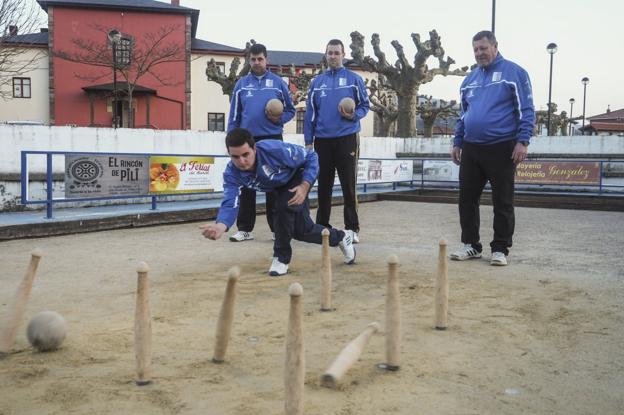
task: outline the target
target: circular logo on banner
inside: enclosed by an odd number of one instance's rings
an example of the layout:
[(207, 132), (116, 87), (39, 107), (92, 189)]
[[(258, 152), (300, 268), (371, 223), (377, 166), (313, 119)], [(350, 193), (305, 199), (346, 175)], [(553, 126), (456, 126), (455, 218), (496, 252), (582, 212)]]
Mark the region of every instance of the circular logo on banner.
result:
[(79, 157), (72, 160), (68, 160), (69, 162), (66, 166), (66, 180), (70, 180), (65, 184), (70, 191), (80, 191), (75, 195), (84, 195), (84, 192), (91, 193), (94, 191), (99, 191), (102, 186), (99, 182), (104, 173), (102, 162), (95, 157)]
[(102, 171), (100, 165), (91, 160), (77, 160), (70, 168), (70, 174), (76, 181), (81, 182), (91, 182), (95, 180), (100, 176)]

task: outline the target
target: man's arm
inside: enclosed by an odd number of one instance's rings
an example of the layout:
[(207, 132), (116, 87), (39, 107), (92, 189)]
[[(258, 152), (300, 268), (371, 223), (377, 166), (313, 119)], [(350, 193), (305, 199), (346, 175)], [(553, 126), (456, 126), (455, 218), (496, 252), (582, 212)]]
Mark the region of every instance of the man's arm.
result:
[(532, 94), (532, 86), (527, 72), (521, 68), (518, 68), (516, 84), (518, 99), (517, 104), (520, 118), (518, 127), (517, 136), (518, 142), (524, 142), (529, 143), (533, 133), (535, 121), (535, 113)]
[(230, 165), (228, 165), (223, 175), (224, 187), (223, 199), (216, 220), (214, 224), (209, 224), (201, 225), (200, 228), (204, 237), (215, 240), (220, 238), (235, 223), (239, 208), (239, 199), (242, 186), (238, 184), (237, 179), (233, 176)]
[(354, 113), (354, 121), (360, 120), (366, 116), (370, 109), (370, 105), (367, 91), (363, 81), (361, 77), (355, 74), (356, 80), (356, 90), (357, 94), (356, 107)]
[(310, 189), (316, 180), (319, 168), (318, 161), (318, 156), (316, 152), (299, 146), (289, 144), (292, 150), (288, 151), (285, 147), (285, 154), (290, 160), (290, 166), (293, 168), (300, 168), (303, 164), (303, 175), (302, 182), (298, 185), (288, 190), (296, 194), (288, 201), (288, 205), (301, 205), (305, 200)]
[(316, 119), (314, 99), (314, 90), (315, 84), (314, 79), (310, 85), (306, 101), (306, 111), (304, 121), (304, 137), (306, 148), (310, 148), (313, 144), (315, 131)]
[(231, 97), (229, 115), (228, 119), (227, 132), (230, 132), (232, 129), (240, 127), (242, 106), (239, 99), (240, 86), (241, 84), (239, 79), (236, 84)]
[(457, 119), (455, 129), (455, 135), (453, 141), (453, 146), (451, 150), (451, 157), (454, 163), (458, 165), (460, 164), (463, 142), (465, 127), (463, 119), (468, 107), (468, 103), (463, 99), (463, 94), (460, 88), (461, 104), (461, 110), (460, 117)]
[(284, 97), (284, 110), (281, 119), (281, 124), (285, 124), (291, 120), (296, 114), (296, 110), (293, 104), (288, 87), (287, 83), (282, 80), (281, 87), (282, 93)]

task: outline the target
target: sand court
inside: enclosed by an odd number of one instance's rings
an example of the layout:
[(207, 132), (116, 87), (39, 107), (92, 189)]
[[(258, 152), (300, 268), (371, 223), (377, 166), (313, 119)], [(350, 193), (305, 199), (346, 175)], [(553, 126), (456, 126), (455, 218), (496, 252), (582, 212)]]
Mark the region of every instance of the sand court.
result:
[[(449, 252), (459, 246), (459, 225), (456, 205), (397, 202), (377, 202), (360, 204), (362, 229), (355, 266), (343, 265), (340, 250), (331, 248), (332, 286), (330, 312), (321, 312), (321, 246), (296, 242), (288, 276), (268, 277), (272, 248), (269, 231), (261, 218), (254, 242), (206, 241), (194, 223), (0, 242), (2, 277), (0, 288), (0, 322), (4, 317), (36, 246), (43, 253), (24, 316), (10, 354), (0, 362), (0, 414), (122, 413), (145, 414), (284, 414), (284, 361), (290, 285), (296, 281), (303, 286), (303, 327), (306, 365), (303, 401), (305, 414), (452, 414), (585, 413), (618, 414), (624, 406), (624, 261), (620, 252), (624, 244), (624, 213), (524, 208), (516, 208), (516, 233), (507, 268), (489, 266), (489, 251), (483, 259), (448, 263), (448, 323), (446, 331), (435, 330), (435, 284), (439, 238), (447, 239)], [(134, 324), (137, 279), (136, 270), (140, 260), (149, 265), (152, 342), (151, 385), (135, 385)], [(387, 258), (397, 255), (401, 317), (401, 365), (396, 373), (377, 368), (385, 360), (385, 313)], [(29, 319), (42, 310), (55, 310), (67, 321), (67, 337), (58, 351), (40, 354), (29, 345), (24, 332)], [(360, 357), (334, 390), (322, 387), (321, 376), (343, 348), (375, 320), (381, 323), (379, 331), (371, 336)], [(234, 265), (241, 267), (230, 337), (223, 363), (213, 364), (215, 332), (230, 268)], [(482, 241), (487, 248), (491, 235), (491, 206), (481, 207)], [(342, 208), (334, 206), (333, 219), (342, 218)]]

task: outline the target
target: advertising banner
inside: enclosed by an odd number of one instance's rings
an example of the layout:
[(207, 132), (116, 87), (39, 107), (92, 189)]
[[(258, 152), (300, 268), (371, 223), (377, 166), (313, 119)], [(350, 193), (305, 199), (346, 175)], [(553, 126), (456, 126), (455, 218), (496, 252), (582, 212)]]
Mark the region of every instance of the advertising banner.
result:
[(516, 175), (516, 183), (533, 184), (576, 184), (599, 185), (600, 181), (600, 163), (579, 161), (570, 162), (564, 161), (525, 161), (517, 166)]
[(71, 154), (65, 156), (65, 198), (84, 198), (129, 195), (143, 195), (148, 193), (149, 179), (149, 165), (147, 156), (138, 156), (106, 155), (98, 156), (90, 155)]
[(411, 181), (413, 176), (413, 160), (359, 160), (358, 165), (358, 175), (357, 184), (377, 183), (390, 182)]
[(451, 161), (443, 160), (425, 160), (423, 163), (423, 180), (428, 181), (459, 181), (459, 167)]
[(217, 191), (218, 187), (222, 187), (222, 182), (221, 177), (223, 172), (223, 168), (216, 170), (214, 157), (178, 156), (151, 156), (149, 159), (149, 190), (150, 194), (175, 194)]

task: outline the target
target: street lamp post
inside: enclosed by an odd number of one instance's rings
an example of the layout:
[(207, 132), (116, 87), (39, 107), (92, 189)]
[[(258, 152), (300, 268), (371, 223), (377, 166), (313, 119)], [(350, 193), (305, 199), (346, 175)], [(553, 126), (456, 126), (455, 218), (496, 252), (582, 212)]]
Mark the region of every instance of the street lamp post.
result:
[(108, 34), (108, 39), (112, 46), (112, 52), (113, 74), (113, 107), (112, 111), (113, 123), (113, 128), (117, 128), (117, 117), (118, 119), (117, 110), (117, 79), (116, 75), (117, 71), (117, 47), (121, 38), (121, 33), (115, 29), (112, 29)]
[(585, 115), (586, 95), (586, 87), (589, 82), (589, 78), (587, 77), (583, 77), (581, 81), (583, 85), (584, 90), (583, 95), (583, 106), (582, 125), (582, 135), (585, 135), (585, 129), (584, 131), (585, 123)]
[(555, 52), (556, 54), (557, 49), (557, 45), (554, 43), (549, 43), (547, 46), (547, 51), (550, 55), (550, 71), (549, 84), (548, 105), (547, 128), (547, 133), (549, 136), (551, 131), (550, 129), (551, 125), (550, 120), (551, 122), (551, 101), (552, 83), (553, 61), (553, 56)]
[(570, 105), (569, 126), (569, 134), (571, 137), (572, 133), (572, 124), (573, 110), (573, 106), (575, 102), (575, 100), (574, 98), (570, 98), (569, 101)]
[(492, 0), (492, 19), (491, 30), (494, 35), (495, 33), (495, 20), (496, 4), (496, 0)]

